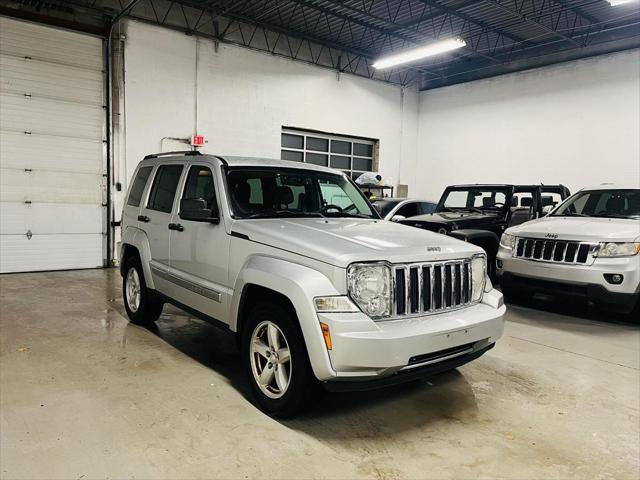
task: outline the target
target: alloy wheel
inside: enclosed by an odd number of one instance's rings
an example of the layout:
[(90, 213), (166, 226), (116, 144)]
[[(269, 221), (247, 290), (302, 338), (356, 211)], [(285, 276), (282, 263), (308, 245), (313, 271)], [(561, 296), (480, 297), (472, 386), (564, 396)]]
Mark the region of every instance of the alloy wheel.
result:
[(126, 282), (126, 300), (129, 307), (132, 312), (135, 313), (137, 312), (140, 306), (141, 294), (141, 288), (140, 279), (137, 270), (132, 266), (127, 273)]
[(251, 337), (250, 352), (250, 358), (253, 376), (256, 383), (263, 394), (270, 398), (275, 399), (281, 398), (286, 392), (291, 381), (292, 367), (289, 345), (283, 332), (276, 324), (270, 321), (263, 321), (256, 326)]

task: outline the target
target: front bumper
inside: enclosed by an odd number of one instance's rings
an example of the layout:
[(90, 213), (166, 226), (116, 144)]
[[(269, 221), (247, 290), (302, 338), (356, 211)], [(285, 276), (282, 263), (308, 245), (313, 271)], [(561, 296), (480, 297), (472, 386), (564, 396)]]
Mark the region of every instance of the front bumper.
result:
[[(591, 265), (578, 265), (536, 261), (514, 258), (510, 249), (500, 247), (497, 257), (497, 274), (504, 289), (548, 293), (556, 295), (560, 294), (583, 297), (603, 305), (611, 307), (619, 306), (622, 311), (631, 310), (637, 301), (640, 290), (640, 256), (617, 258), (596, 258)], [(623, 281), (616, 285), (609, 282), (604, 275), (619, 274), (623, 276)]]
[(328, 379), (332, 385), (327, 388), (340, 389), (339, 383), (361, 384), (374, 381), (369, 388), (375, 388), (377, 380), (394, 376), (403, 381), (439, 371), (436, 365), (454, 365), (445, 369), (454, 368), (475, 358), (490, 348), (502, 336), (504, 325), (503, 317), (505, 310), (500, 293), (493, 289), (480, 304), (460, 310), (434, 315), (375, 322), (362, 313), (318, 314), (319, 321), (329, 325), (333, 347), (329, 352), (330, 363), (337, 376)]

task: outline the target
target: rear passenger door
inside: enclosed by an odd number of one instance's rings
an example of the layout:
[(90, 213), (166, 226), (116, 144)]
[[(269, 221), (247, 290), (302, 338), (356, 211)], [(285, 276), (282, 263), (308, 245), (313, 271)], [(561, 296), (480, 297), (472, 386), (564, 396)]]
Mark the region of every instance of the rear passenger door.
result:
[(170, 284), (167, 280), (167, 271), (169, 263), (169, 245), (170, 233), (169, 226), (175, 201), (176, 194), (184, 168), (184, 164), (162, 164), (157, 167), (145, 207), (141, 209), (139, 217), (140, 228), (146, 232), (151, 252), (150, 266), (156, 288), (164, 293), (170, 288)]

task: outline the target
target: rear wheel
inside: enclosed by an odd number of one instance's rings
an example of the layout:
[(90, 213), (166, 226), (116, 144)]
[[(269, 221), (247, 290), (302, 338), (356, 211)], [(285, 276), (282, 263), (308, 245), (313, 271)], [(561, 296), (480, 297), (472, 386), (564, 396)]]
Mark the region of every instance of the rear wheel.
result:
[(294, 316), (279, 304), (264, 303), (256, 306), (249, 315), (242, 335), (242, 349), (243, 361), (253, 394), (259, 407), (268, 414), (283, 417), (293, 416), (309, 405), (311, 391), (315, 382), (310, 366), (302, 334)]
[(130, 257), (125, 261), (123, 283), (123, 298), (126, 311), (128, 316), (132, 323), (143, 325), (155, 322), (159, 317), (163, 308), (163, 303), (154, 292), (147, 288), (140, 260), (136, 257)]

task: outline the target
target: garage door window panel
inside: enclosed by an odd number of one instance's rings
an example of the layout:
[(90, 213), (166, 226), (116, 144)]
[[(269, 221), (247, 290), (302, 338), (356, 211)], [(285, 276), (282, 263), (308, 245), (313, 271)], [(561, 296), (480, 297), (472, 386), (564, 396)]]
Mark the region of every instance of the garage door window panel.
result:
[(148, 209), (166, 213), (171, 213), (174, 200), (177, 188), (183, 168), (183, 165), (167, 165), (159, 167), (152, 188), (149, 200)]
[(374, 161), (374, 140), (356, 139), (336, 134), (300, 131), (292, 129), (283, 129), (281, 143), (281, 158), (285, 160), (311, 163), (316, 165), (327, 166), (341, 170), (353, 179), (358, 178), (362, 173), (371, 171), (375, 168)]

